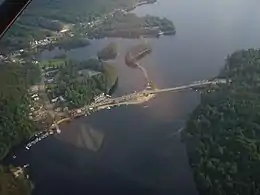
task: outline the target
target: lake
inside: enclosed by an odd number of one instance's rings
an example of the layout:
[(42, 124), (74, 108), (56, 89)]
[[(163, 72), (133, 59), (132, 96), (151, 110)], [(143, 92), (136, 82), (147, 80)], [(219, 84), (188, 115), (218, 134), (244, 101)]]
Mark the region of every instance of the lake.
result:
[[(34, 195), (91, 194), (119, 193), (130, 194), (165, 194), (196, 195), (197, 191), (188, 162), (185, 146), (180, 140), (180, 134), (173, 134), (185, 125), (185, 121), (200, 101), (200, 95), (192, 90), (180, 93), (169, 93), (158, 95), (155, 99), (144, 105), (140, 105), (116, 108), (95, 113), (89, 117), (82, 118), (62, 127), (62, 135), (50, 137), (36, 145), (29, 152), (21, 149), (15, 152), (18, 156), (13, 163), (17, 165), (30, 163), (30, 174), (35, 186)], [(151, 79), (157, 86), (161, 88), (186, 84), (196, 80), (206, 79), (216, 76), (224, 65), (226, 56), (239, 49), (259, 47), (260, 26), (259, 22), (260, 14), (258, 10), (259, 2), (255, 0), (244, 1), (240, 0), (221, 0), (217, 1), (195, 0), (158, 0), (157, 4), (145, 5), (137, 8), (133, 12), (141, 16), (148, 14), (167, 18), (173, 21), (177, 31), (176, 36), (164, 36), (157, 39), (147, 39), (154, 51), (140, 62), (146, 68)], [(120, 53), (115, 63), (118, 71), (119, 79), (118, 88), (113, 96), (117, 96), (142, 89), (146, 83), (140, 71), (128, 68), (124, 63), (124, 54), (128, 49), (142, 41), (134, 39), (104, 39), (102, 40), (93, 40), (91, 46), (69, 51), (68, 56), (74, 59), (86, 59), (97, 54), (95, 53), (113, 40), (118, 44)], [(92, 129), (99, 131), (103, 136), (103, 144), (97, 152), (87, 149), (82, 132)], [(46, 60), (64, 51), (55, 50), (51, 52), (46, 51), (42, 53), (41, 58)]]

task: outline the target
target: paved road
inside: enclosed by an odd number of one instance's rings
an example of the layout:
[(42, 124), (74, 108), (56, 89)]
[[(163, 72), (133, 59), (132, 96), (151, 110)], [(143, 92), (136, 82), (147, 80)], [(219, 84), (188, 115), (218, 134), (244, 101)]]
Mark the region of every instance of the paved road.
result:
[[(107, 99), (99, 103), (93, 103), (84, 107), (80, 109), (81, 111), (78, 115), (78, 116), (82, 116), (86, 113), (93, 112), (93, 111), (105, 109), (111, 107), (123, 105), (136, 104), (140, 104), (148, 101), (152, 98), (156, 96), (155, 95), (159, 93), (170, 92), (174, 92), (181, 91), (194, 88), (195, 87), (201, 87), (214, 84), (224, 83), (223, 80), (215, 80), (213, 81), (203, 81), (177, 87), (168, 88), (162, 89), (158, 89), (148, 90), (146, 89), (142, 91), (137, 93), (133, 93), (119, 97)], [(65, 118), (55, 123), (54, 125), (58, 130), (58, 125), (63, 122), (68, 121), (71, 119), (69, 118)]]
[(185, 90), (185, 89), (197, 87), (201, 87), (213, 84), (217, 84), (217, 82), (215, 81), (208, 81), (200, 83), (199, 83), (187, 85), (182, 86), (178, 87), (169, 88), (163, 89), (148, 90), (144, 91), (149, 94), (155, 94), (164, 92), (168, 92), (175, 91), (173, 92), (180, 91)]
[[(106, 108), (105, 107), (121, 105), (126, 104), (130, 104), (134, 102), (138, 103), (138, 102), (142, 103), (145, 101), (139, 101), (143, 98), (150, 97), (148, 96), (154, 95), (159, 93), (168, 92), (173, 92), (182, 91), (188, 89), (190, 89), (196, 87), (201, 87), (213, 84), (217, 84), (219, 83), (217, 79), (216, 81), (207, 81), (194, 83), (189, 85), (185, 85), (177, 87), (163, 89), (145, 90), (141, 91), (141, 92), (129, 94), (124, 96), (110, 99), (105, 100), (99, 103), (94, 103), (90, 105), (85, 107), (85, 109), (86, 111), (90, 109), (91, 108), (96, 108), (98, 109), (100, 107)], [(149, 99), (150, 98), (146, 99), (149, 100)]]

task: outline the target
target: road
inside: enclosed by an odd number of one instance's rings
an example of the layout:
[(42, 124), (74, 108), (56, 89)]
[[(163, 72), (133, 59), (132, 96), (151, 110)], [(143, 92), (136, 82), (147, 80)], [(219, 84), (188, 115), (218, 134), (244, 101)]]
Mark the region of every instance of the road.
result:
[(136, 62), (136, 58), (137, 59), (141, 56), (151, 51), (151, 49), (146, 49), (140, 52), (134, 56), (133, 57), (131, 52), (129, 53), (128, 53), (130, 60), (131, 61), (132, 61)]
[(41, 72), (41, 81), (39, 86), (39, 90), (41, 98), (44, 102), (44, 106), (49, 115), (54, 119), (55, 117), (55, 112), (53, 111), (53, 107), (50, 103), (49, 99), (45, 91), (45, 85), (44, 80), (45, 82), (45, 77), (43, 72)]
[(177, 87), (168, 88), (162, 89), (156, 89), (148, 90), (146, 89), (140, 92), (130, 94), (115, 98), (107, 99), (99, 103), (92, 103), (91, 105), (85, 106), (82, 110), (86, 111), (84, 112), (88, 112), (91, 110), (99, 110), (121, 105), (136, 104), (140, 104), (150, 100), (151, 98), (155, 97), (156, 94), (160, 93), (169, 92), (173, 92), (182, 91), (187, 89), (191, 89), (197, 87), (201, 87), (214, 84), (223, 83), (223, 81), (213, 80), (215, 81), (206, 81), (194, 83)]
[[(55, 120), (56, 114), (53, 109), (53, 107), (50, 102), (45, 90), (45, 85), (44, 80), (45, 82), (45, 77), (42, 71), (41, 74), (41, 82), (39, 86), (39, 94), (41, 98), (43, 101), (44, 106), (46, 110), (46, 111), (49, 115), (53, 121), (53, 125), (51, 126), (54, 126), (57, 132), (60, 132), (60, 129), (58, 125), (60, 124), (60, 121), (56, 122)], [(67, 121), (63, 119), (64, 120), (60, 120), (63, 122)]]
[(197, 87), (201, 87), (213, 84), (217, 84), (219, 82), (215, 81), (206, 81), (204, 82), (193, 84), (186, 85), (177, 87), (162, 89), (149, 90), (145, 90), (146, 93), (151, 94), (155, 94), (159, 93), (168, 92), (175, 91), (173, 92), (180, 91), (185, 90), (185, 89)]
[(80, 110), (79, 114), (74, 110), (70, 112), (71, 118), (65, 118), (55, 122), (52, 126), (55, 126), (58, 131), (59, 127), (57, 126), (64, 122), (69, 121), (74, 118), (86, 115), (88, 114), (99, 110), (108, 109), (112, 107), (124, 105), (142, 104), (150, 100), (156, 96), (156, 94), (167, 92), (177, 92), (189, 89), (211, 85), (222, 84), (226, 84), (226, 80), (216, 79), (218, 80), (210, 81), (198, 81), (198, 82), (187, 85), (180, 86), (176, 87), (161, 89), (152, 89), (150, 90), (146, 89), (142, 91), (135, 93), (128, 94), (120, 97), (106, 99), (101, 102), (97, 103), (93, 103), (89, 105), (88, 105), (76, 110)]

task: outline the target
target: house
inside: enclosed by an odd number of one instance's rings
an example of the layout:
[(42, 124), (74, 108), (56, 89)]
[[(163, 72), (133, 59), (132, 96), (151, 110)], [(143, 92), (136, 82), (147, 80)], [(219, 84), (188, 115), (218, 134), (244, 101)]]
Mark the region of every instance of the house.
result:
[(38, 94), (34, 94), (30, 97), (35, 98), (39, 97), (38, 96)]
[(59, 97), (55, 97), (57, 98), (53, 98), (51, 101), (52, 103), (56, 103), (58, 101)]
[(66, 100), (67, 99), (63, 98), (63, 96), (61, 96), (59, 97), (60, 101), (65, 102)]
[(65, 29), (67, 28), (63, 29), (59, 32), (62, 33), (69, 31), (69, 29)]
[(54, 79), (53, 78), (45, 80), (46, 83), (50, 84), (54, 82)]

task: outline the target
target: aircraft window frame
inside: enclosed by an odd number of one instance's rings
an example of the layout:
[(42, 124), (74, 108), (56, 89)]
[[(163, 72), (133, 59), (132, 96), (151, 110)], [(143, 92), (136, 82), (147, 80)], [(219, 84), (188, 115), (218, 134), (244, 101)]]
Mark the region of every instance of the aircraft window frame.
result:
[(30, 3), (33, 0), (18, 0), (20, 1), (14, 0), (4, 0), (0, 5), (0, 16), (1, 20), (0, 25), (0, 40), (8, 30), (17, 19), (22, 13)]

